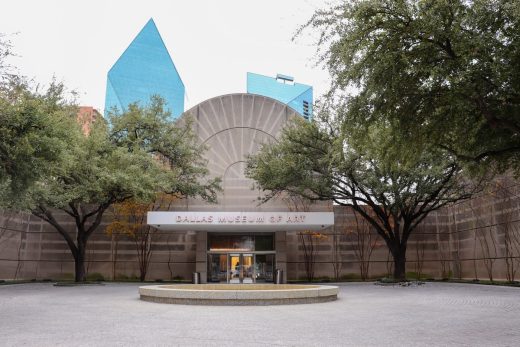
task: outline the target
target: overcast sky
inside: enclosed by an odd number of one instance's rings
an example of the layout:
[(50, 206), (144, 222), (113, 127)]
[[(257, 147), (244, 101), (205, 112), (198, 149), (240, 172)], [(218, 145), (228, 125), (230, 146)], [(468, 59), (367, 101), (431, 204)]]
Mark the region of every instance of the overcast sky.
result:
[(264, 0), (258, 1), (236, 0), (134, 1), (104, 1), (100, 0), (80, 1), (52, 0), (39, 1), (16, 0), (5, 3), (0, 12), (0, 33), (7, 34), (13, 44), (18, 57), (11, 60), (22, 74), (32, 77), (39, 83), (48, 83), (53, 75), (65, 82), (68, 87), (79, 92), (79, 100), (82, 105), (91, 105), (103, 111), (107, 72), (151, 16), (158, 28), (186, 87), (187, 99), (186, 109), (213, 96), (229, 93), (246, 91), (246, 71), (275, 76), (276, 72), (294, 76), (296, 82), (313, 85), (315, 98), (327, 89), (328, 74), (314, 65), (315, 48), (310, 37), (291, 42), (291, 38), (298, 26), (307, 21), (316, 9), (326, 6), (326, 0)]

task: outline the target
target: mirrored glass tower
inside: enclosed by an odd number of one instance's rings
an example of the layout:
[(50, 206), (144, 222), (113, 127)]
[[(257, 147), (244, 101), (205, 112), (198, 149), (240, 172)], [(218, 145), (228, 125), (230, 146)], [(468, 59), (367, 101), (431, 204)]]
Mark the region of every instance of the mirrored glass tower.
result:
[(313, 90), (312, 86), (307, 85), (294, 82), (294, 78), (290, 76), (279, 74), (275, 77), (271, 77), (248, 72), (247, 75), (247, 93), (261, 95), (273, 98), (291, 107), (301, 115), (308, 120), (312, 119)]
[(138, 102), (143, 106), (148, 103), (152, 95), (159, 95), (167, 102), (166, 106), (175, 118), (184, 112), (185, 87), (153, 20), (151, 18), (108, 72), (105, 105), (105, 115), (115, 107), (120, 111), (125, 111), (129, 103)]

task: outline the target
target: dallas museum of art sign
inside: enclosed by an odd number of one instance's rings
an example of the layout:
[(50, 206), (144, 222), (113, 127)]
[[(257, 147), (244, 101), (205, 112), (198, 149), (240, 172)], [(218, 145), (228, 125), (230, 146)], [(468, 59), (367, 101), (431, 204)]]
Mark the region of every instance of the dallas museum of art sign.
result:
[(331, 212), (173, 212), (149, 211), (147, 223), (162, 230), (183, 230), (206, 231), (242, 231), (249, 230), (253, 231), (314, 230), (321, 230), (334, 224), (334, 214)]

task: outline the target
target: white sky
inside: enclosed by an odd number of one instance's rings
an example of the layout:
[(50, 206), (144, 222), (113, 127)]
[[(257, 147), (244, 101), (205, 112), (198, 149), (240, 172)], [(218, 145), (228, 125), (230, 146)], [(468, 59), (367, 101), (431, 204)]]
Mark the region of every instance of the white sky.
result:
[(40, 1), (12, 0), (2, 6), (0, 13), (0, 33), (8, 35), (18, 56), (10, 61), (23, 74), (33, 78), (40, 83), (48, 83), (53, 75), (79, 93), (79, 100), (82, 105), (91, 105), (103, 111), (107, 72), (151, 16), (153, 17), (185, 85), (188, 99), (185, 110), (211, 97), (223, 94), (246, 91), (246, 71), (274, 76), (277, 72), (294, 76), (296, 82), (313, 85), (315, 100), (328, 86), (328, 74), (314, 64), (315, 49), (310, 38), (303, 37), (294, 43), (291, 38), (298, 27), (309, 19), (315, 9), (327, 6), (326, 0), (262, 0), (258, 1), (238, 0), (185, 0), (181, 1), (131, 0), (104, 1), (100, 0), (81, 1), (51, 0)]

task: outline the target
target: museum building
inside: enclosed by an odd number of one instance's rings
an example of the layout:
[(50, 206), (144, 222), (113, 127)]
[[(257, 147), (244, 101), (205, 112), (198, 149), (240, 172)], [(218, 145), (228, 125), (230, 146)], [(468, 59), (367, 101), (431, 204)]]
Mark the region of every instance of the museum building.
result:
[(193, 129), (201, 144), (208, 149), (203, 155), (207, 161), (210, 178), (218, 177), (222, 179), (222, 192), (218, 195), (218, 204), (209, 204), (193, 199), (184, 200), (172, 207), (172, 211), (148, 212), (148, 224), (165, 233), (178, 233), (193, 232), (196, 236), (196, 262), (192, 271), (200, 273), (202, 282), (254, 283), (259, 282), (272, 282), (275, 269), (286, 271), (286, 231), (322, 230), (334, 224), (334, 217), (328, 205), (317, 205), (309, 212), (290, 211), (288, 204), (283, 201), (275, 201), (265, 204), (259, 203), (262, 192), (253, 189), (253, 182), (245, 177), (244, 173), (247, 156), (256, 153), (262, 144), (274, 141), (287, 121), (292, 117), (303, 117), (309, 121), (312, 117), (312, 87), (295, 82), (293, 77), (279, 74), (274, 78), (251, 73), (247, 74), (247, 93), (225, 95), (206, 100), (183, 113), (184, 85), (154, 22), (151, 18), (108, 72), (105, 112), (115, 108), (122, 111), (131, 101), (146, 104), (151, 95), (161, 95), (165, 99), (174, 119), (179, 123), (191, 118)]
[(175, 205), (170, 212), (148, 212), (148, 224), (166, 232), (194, 232), (196, 236), (196, 263), (193, 271), (201, 273), (201, 281), (253, 283), (263, 281), (272, 282), (275, 268), (287, 273), (286, 260), (287, 232), (314, 230), (323, 230), (333, 225), (334, 217), (330, 204), (312, 204), (305, 212), (281, 198), (260, 205), (258, 198), (264, 193), (253, 188), (255, 183), (244, 175), (247, 155), (256, 153), (262, 144), (275, 141), (282, 128), (291, 117), (302, 117), (296, 111), (281, 102), (265, 96), (249, 94), (229, 94), (209, 99), (185, 112), (178, 121), (191, 117), (193, 122), (193, 128), (201, 143), (208, 148), (204, 155), (207, 161), (210, 177), (220, 177), (222, 189), (218, 196), (218, 204), (212, 204), (196, 199), (186, 199)]

